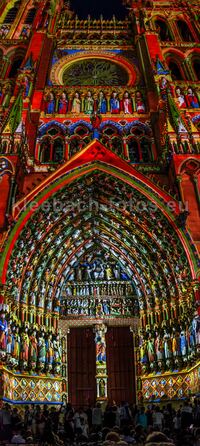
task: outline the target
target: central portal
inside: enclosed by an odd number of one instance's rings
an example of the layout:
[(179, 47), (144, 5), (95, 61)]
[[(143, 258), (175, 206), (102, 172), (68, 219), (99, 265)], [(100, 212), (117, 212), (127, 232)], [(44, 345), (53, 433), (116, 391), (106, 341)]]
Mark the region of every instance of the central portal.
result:
[(133, 337), (129, 327), (107, 327), (104, 337), (100, 324), (99, 329), (95, 327), (84, 327), (70, 328), (68, 335), (68, 400), (74, 407), (84, 406), (89, 404), (94, 405), (97, 400), (113, 402), (118, 404), (122, 401), (126, 401), (130, 403), (135, 401), (134, 353), (133, 344)]
[[(59, 284), (58, 295), (60, 294), (61, 308), (61, 326), (66, 329), (68, 341), (67, 375), (66, 384), (68, 391), (67, 399), (76, 407), (90, 404), (94, 405), (96, 401), (118, 403), (122, 401), (133, 402), (135, 398), (134, 358), (133, 335), (130, 330), (138, 324), (139, 306), (138, 292), (128, 260), (125, 260), (125, 250), (120, 260), (112, 245), (108, 246), (103, 242), (103, 246), (98, 246), (96, 238), (94, 243), (88, 243), (71, 259), (64, 272)], [(95, 235), (99, 229), (99, 225), (95, 217)]]

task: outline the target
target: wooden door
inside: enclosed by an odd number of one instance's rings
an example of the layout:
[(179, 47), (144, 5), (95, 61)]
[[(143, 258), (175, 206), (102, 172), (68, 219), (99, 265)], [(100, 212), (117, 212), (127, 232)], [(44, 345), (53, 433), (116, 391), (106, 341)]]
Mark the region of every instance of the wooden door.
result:
[(106, 335), (107, 361), (108, 383), (108, 398), (110, 402), (114, 401), (118, 404), (122, 401), (131, 403), (135, 402), (135, 384), (134, 361), (133, 336), (131, 332), (129, 327), (108, 327)]
[(95, 403), (96, 399), (96, 382), (95, 378), (96, 370), (96, 357), (94, 335), (92, 328), (71, 328), (68, 337), (68, 383), (69, 401), (72, 405), (77, 407)]

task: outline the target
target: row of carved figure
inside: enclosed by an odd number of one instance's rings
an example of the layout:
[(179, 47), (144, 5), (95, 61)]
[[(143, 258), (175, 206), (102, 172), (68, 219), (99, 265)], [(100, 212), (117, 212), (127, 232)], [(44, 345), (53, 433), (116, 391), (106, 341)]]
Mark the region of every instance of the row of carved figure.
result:
[(38, 371), (43, 372), (45, 371), (50, 373), (59, 374), (61, 370), (61, 364), (65, 361), (62, 341), (61, 340), (59, 334), (54, 334), (51, 332), (46, 333), (44, 330), (33, 327), (31, 329), (27, 326), (21, 327), (13, 321), (9, 320), (9, 316), (4, 313), (4, 311), (1, 311), (0, 316), (0, 359), (13, 369)]
[(176, 93), (177, 101), (179, 108), (199, 108), (199, 103), (197, 97), (190, 86), (188, 89), (186, 95), (184, 94), (182, 89), (179, 87), (176, 88)]
[(95, 299), (90, 297), (88, 298), (64, 299), (61, 308), (61, 314), (65, 316), (77, 316), (84, 315), (92, 318), (96, 317), (100, 318), (107, 317), (129, 317), (138, 316), (139, 314), (138, 302), (132, 298), (120, 299), (121, 298)]
[[(132, 114), (134, 110), (133, 100), (130, 95), (128, 91), (125, 91), (122, 100), (116, 91), (113, 91), (110, 98), (107, 99), (103, 91), (100, 91), (97, 98), (95, 98), (90, 90), (89, 90), (83, 100), (82, 100), (80, 92), (76, 91), (72, 100), (68, 100), (66, 92), (62, 92), (58, 100), (58, 105), (56, 102), (56, 98), (53, 92), (48, 93), (45, 98), (45, 113), (50, 114), (57, 112), (61, 114), (65, 114), (69, 112), (77, 114), (83, 112), (87, 114), (91, 114), (95, 112), (95, 111), (101, 114), (105, 114), (109, 111), (113, 114), (118, 114), (123, 111), (126, 114)], [(146, 112), (146, 107), (141, 92), (137, 91), (135, 94), (135, 104), (136, 112), (141, 114)]]
[(189, 364), (192, 360), (200, 347), (200, 317), (195, 315), (190, 325), (178, 325), (173, 327), (163, 329), (152, 332), (142, 333), (139, 339), (140, 361), (142, 373), (157, 371), (165, 369), (178, 369), (185, 365)]
[(188, 108), (192, 108), (196, 109), (200, 107), (198, 98), (194, 90), (191, 86), (188, 87), (186, 91), (185, 91), (179, 86), (177, 86), (174, 90), (174, 85), (170, 84), (166, 77), (163, 77), (160, 82), (160, 91), (162, 99), (166, 100), (167, 92), (170, 92), (173, 97), (176, 98), (177, 106), (181, 109)]
[[(0, 39), (5, 39), (7, 36), (11, 28), (11, 25), (3, 24), (0, 28)], [(26, 25), (25, 27), (24, 25), (21, 31), (20, 36), (21, 38), (25, 39), (29, 38), (31, 30), (31, 26), (30, 25)]]

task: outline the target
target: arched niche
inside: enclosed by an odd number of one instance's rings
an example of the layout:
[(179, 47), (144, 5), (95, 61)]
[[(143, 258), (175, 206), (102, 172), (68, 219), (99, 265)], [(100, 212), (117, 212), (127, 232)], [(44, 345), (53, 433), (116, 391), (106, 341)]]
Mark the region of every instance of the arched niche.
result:
[(195, 57), (192, 61), (192, 64), (195, 75), (198, 81), (200, 80), (200, 55), (199, 57)]
[(4, 19), (4, 24), (12, 24), (14, 21), (16, 17), (19, 10), (19, 9), (21, 2), (22, 1), (17, 1), (13, 4), (15, 5), (9, 9)]
[(168, 64), (171, 74), (173, 80), (184, 80), (184, 76), (179, 63), (173, 60), (169, 60), (168, 63)]
[(154, 21), (157, 30), (158, 30), (161, 41), (171, 41), (173, 40), (172, 33), (168, 24), (164, 19), (158, 18)]
[(180, 19), (176, 21), (176, 23), (177, 27), (182, 40), (186, 42), (194, 42), (195, 40), (193, 35), (188, 25), (184, 20)]
[(29, 9), (29, 11), (28, 11), (24, 21), (24, 24), (32, 24), (34, 20), (36, 13), (37, 9), (36, 11), (36, 8), (32, 7), (34, 8)]

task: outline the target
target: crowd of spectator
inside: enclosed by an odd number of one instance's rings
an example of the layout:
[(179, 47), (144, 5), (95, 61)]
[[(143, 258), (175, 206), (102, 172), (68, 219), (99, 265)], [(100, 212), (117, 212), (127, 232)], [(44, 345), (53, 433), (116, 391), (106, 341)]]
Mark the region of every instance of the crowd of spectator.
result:
[(26, 406), (22, 411), (22, 407), (14, 407), (5, 402), (0, 411), (0, 434), (1, 444), (34, 444), (46, 446), (50, 445), (61, 446), (79, 445), (84, 446), (129, 446), (133, 445), (144, 446), (200, 446), (200, 400), (196, 399), (192, 402), (186, 401), (178, 407), (173, 407), (171, 403), (160, 408), (156, 403), (145, 407), (130, 406), (123, 402), (119, 405), (108, 405), (103, 409), (99, 402), (95, 407), (88, 406), (83, 408), (75, 409), (69, 403), (58, 408), (54, 406), (38, 405)]

